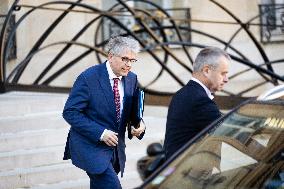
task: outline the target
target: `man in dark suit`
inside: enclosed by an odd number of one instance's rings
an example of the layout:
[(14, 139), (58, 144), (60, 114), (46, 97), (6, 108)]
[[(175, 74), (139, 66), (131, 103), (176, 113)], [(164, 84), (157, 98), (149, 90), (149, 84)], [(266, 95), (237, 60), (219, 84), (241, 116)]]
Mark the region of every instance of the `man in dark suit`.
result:
[(230, 59), (229, 55), (224, 51), (218, 48), (212, 47), (202, 49), (197, 56), (193, 65), (193, 70), (192, 79), (174, 95), (171, 102), (168, 110), (164, 148), (167, 159), (186, 143), (195, 136), (208, 125), (221, 116), (221, 114), (216, 104), (214, 103), (212, 94), (223, 89), (224, 84), (228, 82), (228, 78), (227, 76)]
[[(137, 88), (137, 76), (130, 71), (132, 64), (137, 61), (136, 57), (139, 50), (139, 43), (132, 38), (120, 37), (111, 38), (107, 46), (108, 50), (108, 59), (105, 63), (91, 67), (79, 75), (74, 84), (63, 111), (63, 118), (71, 125), (65, 149), (64, 159), (71, 159), (74, 165), (84, 170), (90, 178), (90, 189), (119, 189), (121, 186), (117, 175), (120, 171), (122, 177), (126, 160), (125, 149), (125, 140), (126, 124), (133, 121), (131, 116), (134, 104), (134, 95)], [(132, 128), (131, 134), (141, 139), (144, 136), (145, 126), (141, 121), (137, 128)]]

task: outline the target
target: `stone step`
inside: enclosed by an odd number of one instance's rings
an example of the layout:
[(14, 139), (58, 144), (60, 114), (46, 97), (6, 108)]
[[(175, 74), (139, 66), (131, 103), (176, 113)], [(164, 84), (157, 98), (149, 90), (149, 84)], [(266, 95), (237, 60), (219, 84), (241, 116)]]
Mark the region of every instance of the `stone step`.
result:
[[(89, 183), (90, 181), (88, 177), (84, 179), (70, 180), (56, 183), (48, 184), (41, 184), (34, 186), (29, 187), (29, 189), (89, 189), (90, 184)], [(28, 188), (19, 187), (21, 188), (16, 188), (19, 189), (26, 189)]]
[(166, 118), (161, 117), (145, 116), (144, 115), (144, 119), (143, 117), (146, 127), (146, 133), (152, 135), (150, 134), (157, 133), (162, 133), (160, 132), (164, 133), (166, 128)]
[[(69, 129), (69, 125), (67, 123), (63, 128), (57, 127), (59, 128), (48, 129), (34, 130), (30, 130), (14, 133), (8, 133), (0, 134), (0, 152), (7, 151), (11, 151), (20, 149), (35, 148), (46, 146), (51, 146), (56, 145), (65, 144), (67, 135)], [(153, 121), (152, 118), (147, 118), (146, 116), (145, 121), (147, 123), (151, 123), (147, 127), (146, 133), (142, 142), (148, 145), (153, 142), (160, 142), (164, 137), (164, 129), (157, 125), (158, 124), (162, 125), (156, 120), (153, 122), (158, 122), (152, 125)], [(137, 143), (137, 145), (140, 145), (140, 141), (135, 138), (130, 141), (126, 140), (127, 143), (132, 142)], [(160, 122), (165, 122), (161, 118)]]
[[(57, 94), (12, 92), (8, 94), (0, 95), (1, 108), (0, 106), (0, 188), (7, 189), (13, 188), (54, 189), (85, 189), (89, 188), (89, 180), (87, 175), (81, 170), (72, 165), (70, 161), (63, 161), (62, 157), (68, 131), (70, 127), (62, 118), (62, 110), (68, 95), (64, 94)], [(124, 178), (120, 178), (123, 189), (133, 188), (141, 184), (142, 182), (137, 172), (136, 167), (137, 160), (146, 155), (146, 149), (149, 144), (163, 140), (166, 122), (167, 107), (145, 106), (144, 119), (147, 127), (146, 134), (142, 141), (135, 138), (131, 140), (126, 140), (127, 149), (126, 147), (127, 160)]]
[[(53, 146), (55, 147), (42, 148), (40, 149), (22, 150), (6, 153), (0, 153), (0, 167), (5, 169), (10, 168), (16, 168), (12, 170), (2, 170), (0, 173), (0, 183), (3, 183), (4, 188), (26, 187), (38, 184), (42, 185), (42, 183), (52, 183), (56, 182), (69, 181), (69, 175), (66, 179), (62, 172), (68, 172), (72, 171), (77, 172), (77, 171), (82, 172), (81, 170), (70, 164), (70, 161), (66, 161), (62, 162), (62, 157), (64, 146)], [(136, 169), (136, 163), (139, 158), (142, 157), (140, 154), (128, 154), (124, 178), (128, 180), (133, 177), (134, 177), (136, 181), (140, 181), (140, 179)], [(52, 174), (57, 174), (60, 176), (57, 178), (53, 178)], [(44, 179), (44, 177), (51, 177), (50, 180)], [(122, 180), (126, 186), (130, 184)], [(45, 165), (47, 162), (54, 165)], [(14, 180), (16, 185), (12, 185), (15, 183), (11, 181)], [(0, 188), (2, 188), (2, 184), (0, 184)], [(79, 188), (82, 186), (76, 187), (74, 188)], [(67, 169), (68, 171), (64, 170)]]
[[(59, 180), (59, 183), (49, 184), (45, 182), (43, 182), (44, 184), (37, 182), (36, 178), (33, 177), (42, 177), (39, 175), (44, 175), (45, 173), (44, 172), (51, 172), (45, 174), (52, 175), (50, 174), (56, 173), (57, 175), (57, 171), (53, 170), (52, 172), (49, 170), (52, 170), (52, 168), (45, 168), (48, 166), (40, 166), (42, 167), (26, 168), (18, 168), (14, 170), (0, 172), (0, 181), (7, 182), (11, 181), (12, 179), (16, 178), (18, 184), (21, 184), (21, 178), (18, 177), (23, 177), (29, 182), (25, 181), (26, 184), (33, 181), (35, 179), (37, 184), (34, 186), (27, 185), (21, 186), (18, 188), (30, 188), (34, 189), (36, 188), (40, 189), (41, 188), (43, 189), (54, 188), (58, 189), (63, 188), (69, 188), (67, 189), (76, 188), (87, 188), (89, 187), (89, 183), (88, 179), (81, 179), (77, 181), (79, 182), (72, 180), (66, 180), (66, 178), (63, 179), (65, 180)], [(129, 180), (135, 181), (136, 184), (141, 183), (141, 180), (136, 170), (136, 164), (137, 158), (128, 158), (124, 176), (123, 178), (119, 178), (124, 186), (123, 188), (127, 188), (126, 186), (129, 186)], [(15, 186), (13, 184), (13, 187), (7, 183), (6, 182), (5, 187), (12, 188)], [(81, 170), (77, 168), (74, 167), (75, 169), (71, 171), (77, 171), (81, 172)], [(62, 168), (62, 166), (58, 166), (58, 164), (55, 164), (55, 170), (56, 168), (57, 167)], [(66, 169), (71, 169), (72, 165), (66, 167)], [(13, 178), (9, 178), (3, 179), (3, 177), (6, 177), (9, 176)], [(36, 169), (42, 169), (42, 172), (41, 172)], [(48, 183), (53, 183), (53, 181), (49, 181)], [(62, 170), (59, 170), (60, 174)], [(38, 175), (34, 174), (36, 173), (40, 174)], [(67, 163), (62, 163), (65, 164)], [(131, 186), (133, 185), (132, 183)]]
[(144, 113), (143, 115), (147, 117), (150, 116), (150, 117), (161, 118), (165, 118), (167, 117), (168, 107), (164, 106), (157, 106), (149, 105), (145, 105), (144, 109)]
[[(148, 122), (150, 124), (147, 127), (147, 132), (143, 140), (141, 141), (135, 138), (131, 140), (126, 140), (127, 146), (126, 150), (127, 156), (127, 162), (126, 169), (132, 171), (136, 171), (136, 163), (139, 158), (143, 157), (146, 153), (146, 149), (147, 145), (153, 142), (157, 142), (157, 140), (162, 140), (164, 134), (160, 132), (152, 132), (158, 130), (159, 131), (163, 130), (160, 125), (164, 122), (164, 119), (159, 119), (157, 120), (150, 117), (145, 117), (145, 122)], [(31, 148), (40, 144), (49, 145), (52, 142), (58, 142), (61, 138), (61, 143), (65, 144), (66, 137), (67, 135), (68, 129), (61, 129), (61, 131), (54, 129), (52, 130), (43, 130), (35, 131), (19, 132), (14, 134), (10, 133), (2, 135), (2, 140), (8, 143), (12, 144), (13, 142), (16, 143), (15, 146), (22, 147), (26, 146), (27, 148)], [(62, 145), (61, 149), (62, 150), (58, 149), (57, 154), (58, 159), (61, 161), (63, 150), (64, 150)], [(37, 163), (32, 163), (31, 165), (37, 164), (39, 165), (45, 161), (40, 161)], [(41, 159), (39, 154), (35, 155), (36, 159)], [(3, 160), (3, 162), (10, 162), (7, 160)], [(138, 181), (140, 179), (138, 175), (137, 177)], [(46, 141), (46, 144), (43, 143), (42, 141)], [(15, 160), (12, 159), (10, 163), (11, 163)], [(52, 139), (52, 137), (56, 138), (58, 139)], [(25, 142), (23, 141), (30, 141), (31, 142)], [(152, 124), (156, 122), (158, 124)], [(42, 140), (41, 142), (37, 142), (41, 140)], [(0, 146), (5, 146), (4, 144)], [(139, 146), (139, 149), (136, 147)], [(23, 157), (19, 157), (20, 159)], [(26, 178), (29, 179), (31, 178)], [(31, 161), (32, 162), (32, 158)]]
[(155, 142), (159, 142), (162, 141), (163, 137), (162, 136), (159, 136), (155, 137), (146, 137), (142, 139), (142, 141), (135, 139), (130, 141), (126, 141), (126, 150), (125, 148), (127, 155), (128, 153), (127, 160), (128, 158), (129, 157), (133, 157), (138, 158), (146, 155), (146, 150), (148, 145)]
[[(56, 152), (52, 151), (54, 145), (60, 145), (60, 150), (62, 151), (57, 151), (57, 157), (61, 160), (68, 131), (67, 127), (66, 129), (62, 129), (44, 130), (25, 132), (21, 132), (14, 134), (6, 134), (0, 136), (0, 149), (3, 153), (0, 153), (0, 158), (2, 158), (3, 162), (7, 161), (8, 162), (6, 169), (10, 169), (12, 165), (13, 166), (20, 166), (17, 162), (21, 162), (21, 161), (25, 156), (27, 160), (30, 160), (30, 164), (26, 164), (26, 166), (34, 164), (39, 165), (41, 163), (34, 163), (33, 160), (39, 158), (41, 154), (37, 154), (36, 155), (37, 151), (47, 154), (49, 149), (51, 154)], [(128, 159), (134, 157), (138, 159), (145, 155), (147, 146), (153, 142), (157, 142), (163, 139), (163, 133), (153, 133), (149, 132), (149, 134), (146, 134), (143, 140), (141, 141), (135, 138), (131, 140), (126, 140), (126, 151), (128, 155)], [(0, 165), (0, 170), (6, 168)], [(35, 156), (28, 158), (32, 154)], [(151, 127), (147, 128), (150, 131)], [(44, 146), (45, 148), (39, 148)], [(19, 157), (15, 156), (19, 154)], [(48, 148), (45, 147), (51, 146)], [(136, 147), (139, 146), (139, 149)], [(19, 161), (15, 160), (20, 159)], [(12, 163), (14, 160), (14, 164)]]
[[(25, 168), (41, 166), (47, 164), (52, 164), (59, 163), (63, 162), (62, 158), (63, 156), (65, 145), (59, 145), (55, 146), (52, 146), (39, 148), (25, 149), (6, 152), (0, 152), (0, 171), (9, 170), (19, 168)], [(137, 160), (146, 155), (146, 151), (142, 150), (147, 148), (145, 145), (139, 144), (139, 150), (137, 150), (137, 145), (133, 144), (128, 146), (130, 147), (126, 149), (127, 159), (127, 168), (131, 170), (136, 170), (136, 164)], [(136, 151), (135, 149), (136, 146)]]
[(48, 129), (32, 131), (27, 131), (15, 133), (11, 133), (1, 134), (0, 137), (0, 152), (14, 151), (15, 150), (28, 149), (44, 147), (52, 146), (57, 145), (65, 145), (68, 132), (69, 128), (65, 127), (67, 128), (53, 129)]
[(143, 182), (140, 178), (137, 172), (138, 171), (133, 171), (131, 172), (133, 176), (131, 177), (129, 177), (125, 176), (124, 178), (120, 179), (121, 185), (123, 189), (132, 189), (137, 187), (141, 185)]
[(37, 167), (25, 168), (20, 168), (8, 171), (0, 172), (0, 188), (7, 189), (21, 188), (26, 188), (40, 184), (45, 183), (53, 183), (71, 180), (75, 180), (79, 179), (88, 178), (85, 172), (72, 165), (68, 160), (66, 163), (62, 163)]
[[(86, 178), (74, 180), (70, 180), (56, 183), (44, 184), (40, 184), (33, 186), (29, 187), (29, 189), (89, 189), (90, 185), (89, 184), (89, 179), (87, 176)], [(138, 173), (135, 171), (127, 171), (129, 172), (125, 172), (125, 174), (123, 178), (122, 179), (119, 175), (119, 179), (121, 183), (123, 189), (132, 189), (140, 185), (142, 182), (139, 177)], [(25, 187), (19, 187), (16, 189), (28, 189)]]
[(49, 146), (51, 147), (39, 148), (35, 148), (27, 150), (19, 150), (8, 152), (1, 152), (0, 155), (0, 171), (6, 171), (15, 169), (19, 169), (32, 167), (36, 167), (41, 166), (47, 164), (51, 164), (62, 163), (63, 161), (62, 159), (64, 150), (64, 146)]
[(23, 115), (17, 116), (12, 116), (0, 117), (0, 128), (1, 132), (0, 135), (4, 133), (11, 133), (20, 132), (28, 130), (50, 129), (59, 128), (64, 128), (69, 127), (69, 126), (62, 117), (62, 110), (59, 111), (41, 112)]
[(33, 113), (42, 112), (58, 111), (63, 109), (67, 96), (66, 94), (39, 93), (19, 92), (9, 92), (0, 95), (1, 106), (0, 107), (0, 118), (10, 116), (19, 116)]

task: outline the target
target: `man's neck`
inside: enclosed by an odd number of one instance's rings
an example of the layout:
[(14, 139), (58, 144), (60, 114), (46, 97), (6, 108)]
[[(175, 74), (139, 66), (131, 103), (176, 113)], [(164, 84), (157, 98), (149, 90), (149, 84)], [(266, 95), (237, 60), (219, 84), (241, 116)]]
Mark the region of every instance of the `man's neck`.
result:
[(193, 77), (200, 81), (200, 82), (208, 88), (208, 83), (206, 78), (203, 78), (205, 77), (199, 74), (201, 73), (193, 73), (192, 76)]
[(207, 79), (202, 76), (198, 74), (193, 74), (192, 76), (194, 81), (198, 83), (200, 84), (198, 85), (201, 85), (204, 89), (209, 98), (212, 100), (214, 97), (212, 94), (212, 93), (208, 87), (207, 87), (208, 85), (206, 81), (206, 80)]
[(109, 62), (108, 60), (106, 63), (107, 71), (109, 75), (109, 79), (118, 78), (121, 80), (122, 78), (122, 76), (117, 76), (113, 71)]

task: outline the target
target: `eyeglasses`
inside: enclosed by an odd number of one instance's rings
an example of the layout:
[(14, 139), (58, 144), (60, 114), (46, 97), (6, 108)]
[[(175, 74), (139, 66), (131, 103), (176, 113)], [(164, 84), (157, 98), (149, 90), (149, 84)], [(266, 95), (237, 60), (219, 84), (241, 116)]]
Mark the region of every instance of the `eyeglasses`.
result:
[(137, 59), (131, 59), (127, 57), (123, 56), (117, 56), (122, 58), (120, 59), (126, 64), (128, 64), (130, 61), (130, 63), (134, 63), (137, 62)]

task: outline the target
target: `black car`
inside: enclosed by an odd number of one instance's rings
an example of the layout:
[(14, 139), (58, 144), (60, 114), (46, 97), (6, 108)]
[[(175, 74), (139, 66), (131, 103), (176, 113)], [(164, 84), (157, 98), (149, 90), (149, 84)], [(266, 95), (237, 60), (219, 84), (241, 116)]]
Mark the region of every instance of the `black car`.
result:
[(250, 100), (242, 104), (218, 120), (213, 123), (185, 145), (166, 162), (159, 167), (139, 188), (150, 189), (228, 189), (232, 188), (245, 189), (257, 189), (261, 188), (268, 189), (277, 189), (284, 188), (284, 86), (280, 86), (265, 94), (256, 99)]

